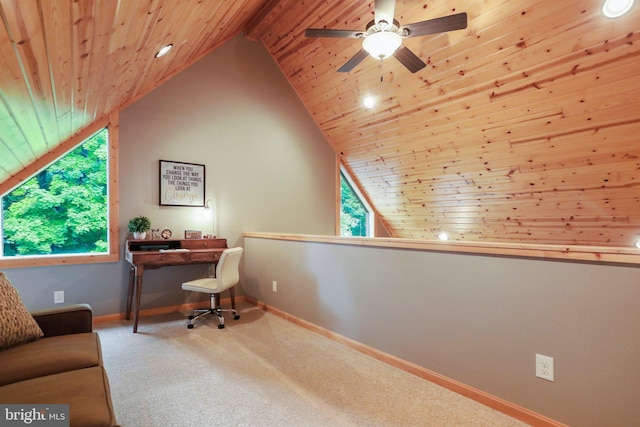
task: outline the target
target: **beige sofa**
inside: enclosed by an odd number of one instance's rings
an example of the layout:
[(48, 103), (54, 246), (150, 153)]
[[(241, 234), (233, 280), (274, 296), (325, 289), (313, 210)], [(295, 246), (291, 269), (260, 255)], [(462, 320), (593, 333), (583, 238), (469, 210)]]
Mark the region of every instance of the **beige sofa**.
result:
[[(42, 331), (43, 336), (25, 343), (20, 343), (0, 351), (0, 403), (28, 405), (43, 404), (69, 404), (69, 426), (87, 427), (98, 426), (117, 426), (111, 400), (109, 384), (103, 364), (99, 337), (92, 329), (92, 312), (90, 306), (83, 304), (51, 310), (31, 313), (33, 317)], [(0, 306), (9, 299), (0, 293)]]

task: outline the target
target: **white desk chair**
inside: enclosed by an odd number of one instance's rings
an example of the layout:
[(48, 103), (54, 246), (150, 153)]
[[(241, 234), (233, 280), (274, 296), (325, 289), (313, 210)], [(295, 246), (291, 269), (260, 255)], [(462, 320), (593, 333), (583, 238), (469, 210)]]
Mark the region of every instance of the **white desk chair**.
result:
[[(189, 316), (189, 322), (186, 326), (190, 329), (193, 328), (195, 323), (198, 318), (207, 314), (215, 314), (218, 321), (218, 329), (224, 328), (224, 318), (221, 312), (230, 311), (234, 314), (234, 319), (238, 319), (241, 317), (235, 308), (235, 297), (234, 286), (239, 282), (239, 264), (244, 248), (238, 247), (224, 250), (216, 267), (215, 277), (200, 279), (183, 283), (182, 288), (183, 290), (206, 293), (210, 294), (210, 308), (194, 310), (193, 314)], [(220, 305), (220, 292), (229, 289), (231, 298), (231, 309), (222, 309)]]

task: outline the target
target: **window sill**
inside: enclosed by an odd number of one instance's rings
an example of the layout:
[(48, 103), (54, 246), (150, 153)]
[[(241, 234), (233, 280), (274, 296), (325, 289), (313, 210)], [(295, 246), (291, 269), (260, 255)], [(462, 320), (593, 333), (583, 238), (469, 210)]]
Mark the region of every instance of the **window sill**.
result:
[(119, 262), (119, 253), (114, 254), (76, 255), (36, 256), (19, 256), (0, 259), (0, 269), (11, 268), (24, 268), (44, 266), (53, 266), (68, 265)]

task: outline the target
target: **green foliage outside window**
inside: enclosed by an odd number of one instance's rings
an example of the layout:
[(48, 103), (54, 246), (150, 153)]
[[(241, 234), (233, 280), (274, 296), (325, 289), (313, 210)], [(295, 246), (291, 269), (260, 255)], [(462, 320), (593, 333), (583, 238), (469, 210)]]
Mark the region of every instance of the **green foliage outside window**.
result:
[(108, 160), (107, 139), (107, 129), (105, 128), (68, 154), (2, 198), (3, 230), (3, 256), (87, 253), (108, 253), (108, 199), (107, 186), (108, 182), (107, 165)]
[(367, 236), (367, 218), (368, 212), (364, 205), (355, 192), (354, 192), (345, 176), (341, 172), (340, 176), (341, 180), (341, 202), (340, 225), (340, 234), (343, 236)]

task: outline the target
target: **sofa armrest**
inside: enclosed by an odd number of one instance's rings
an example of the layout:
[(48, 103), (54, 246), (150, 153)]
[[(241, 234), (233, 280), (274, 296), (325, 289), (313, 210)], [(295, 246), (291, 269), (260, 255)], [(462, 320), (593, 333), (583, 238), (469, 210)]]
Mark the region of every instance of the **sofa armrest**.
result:
[(92, 332), (92, 308), (87, 304), (76, 304), (62, 307), (33, 311), (31, 313), (43, 332), (45, 337), (52, 336), (80, 333)]

